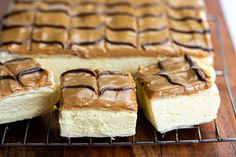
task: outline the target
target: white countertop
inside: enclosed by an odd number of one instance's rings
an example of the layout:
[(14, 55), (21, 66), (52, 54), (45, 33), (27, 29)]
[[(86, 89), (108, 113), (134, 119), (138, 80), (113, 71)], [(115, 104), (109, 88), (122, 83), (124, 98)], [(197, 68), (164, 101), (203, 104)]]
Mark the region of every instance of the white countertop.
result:
[(220, 0), (220, 1), (222, 8), (225, 18), (228, 28), (233, 44), (235, 52), (236, 52), (236, 0)]

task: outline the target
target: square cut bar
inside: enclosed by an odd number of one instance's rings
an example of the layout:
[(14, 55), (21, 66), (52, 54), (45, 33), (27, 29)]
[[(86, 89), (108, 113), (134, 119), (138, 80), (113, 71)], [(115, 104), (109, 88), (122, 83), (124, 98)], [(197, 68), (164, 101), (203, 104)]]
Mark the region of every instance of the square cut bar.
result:
[(220, 99), (219, 92), (215, 83), (215, 76), (212, 68), (206, 66), (200, 62), (196, 63), (188, 56), (182, 57), (172, 58), (162, 61), (160, 61), (156, 64), (145, 67), (140, 67), (136, 75), (138, 99), (139, 99), (139, 103), (148, 119), (159, 132), (164, 133), (176, 129), (204, 123), (214, 120), (217, 116), (218, 109), (220, 105)]
[(59, 98), (59, 91), (57, 85), (54, 83), (52, 74), (48, 71), (42, 68), (41, 68), (40, 64), (35, 61), (31, 58), (16, 58), (16, 56), (12, 56), (6, 55), (9, 57), (0, 58), (1, 62), (0, 63), (0, 124), (12, 122), (32, 118), (48, 112), (52, 110)]
[(62, 74), (61, 79), (61, 91), (62, 95), (61, 102), (59, 124), (60, 122), (60, 135), (66, 137), (105, 137), (126, 136), (130, 136), (135, 134), (137, 114), (137, 108), (135, 84), (133, 79), (130, 73), (125, 73), (108, 71), (91, 69), (73, 69), (75, 70), (70, 70)]
[[(175, 56), (182, 56), (186, 53), (189, 55), (199, 59), (204, 60), (210, 64), (213, 63), (213, 50), (211, 41), (210, 32), (204, 8), (204, 4), (203, 0), (105, 0), (67, 0), (63, 1), (53, 0), (35, 0), (31, 1), (21, 0), (16, 0), (11, 6), (3, 18), (0, 36), (0, 47), (15, 53), (34, 57), (42, 64), (57, 74), (58, 82), (61, 74), (68, 69), (93, 67), (93, 65), (99, 65), (99, 67), (94, 67), (110, 70), (135, 72), (139, 64), (147, 65), (161, 59)], [(60, 64), (60, 68), (56, 67)]]

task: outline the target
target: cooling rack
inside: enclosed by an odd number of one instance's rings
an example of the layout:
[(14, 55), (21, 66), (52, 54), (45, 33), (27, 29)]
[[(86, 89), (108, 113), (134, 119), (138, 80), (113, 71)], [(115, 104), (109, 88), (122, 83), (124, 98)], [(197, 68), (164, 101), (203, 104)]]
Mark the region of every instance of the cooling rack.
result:
[(49, 114), (29, 120), (22, 121), (8, 124), (0, 125), (0, 146), (4, 147), (7, 146), (101, 146), (124, 145), (144, 145), (167, 144), (186, 144), (218, 142), (236, 142), (236, 132), (235, 128), (236, 124), (236, 108), (228, 76), (228, 71), (226, 63), (221, 26), (218, 18), (213, 15), (208, 15), (208, 19), (209, 23), (212, 23), (214, 28), (212, 34), (216, 35), (215, 39), (219, 50), (218, 57), (221, 61), (222, 69), (216, 71), (217, 80), (223, 80), (220, 86), (222, 89), (219, 93), (223, 92), (224, 99), (223, 98), (219, 112), (219, 115), (222, 110), (228, 109), (231, 111), (226, 114), (232, 114), (230, 119), (228, 119), (218, 115), (218, 118), (211, 123), (198, 126), (193, 126), (188, 128), (180, 129), (164, 134), (158, 133), (152, 125), (146, 119), (141, 111), (139, 111), (137, 124), (136, 135), (129, 137), (107, 138), (64, 138), (59, 136), (58, 110), (54, 111)]

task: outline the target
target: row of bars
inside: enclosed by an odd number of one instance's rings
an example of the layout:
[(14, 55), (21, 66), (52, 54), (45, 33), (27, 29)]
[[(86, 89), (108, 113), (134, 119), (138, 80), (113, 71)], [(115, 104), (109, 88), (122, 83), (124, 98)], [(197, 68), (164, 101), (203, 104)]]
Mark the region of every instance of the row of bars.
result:
[[(220, 130), (216, 120), (214, 121), (216, 138), (214, 139), (203, 139), (202, 136), (200, 126), (195, 126), (191, 128), (197, 128), (198, 135), (198, 139), (190, 140), (180, 140), (179, 137), (179, 130), (177, 129), (175, 133), (175, 140), (171, 141), (162, 141), (158, 140), (158, 134), (155, 128), (154, 129), (154, 140), (152, 141), (136, 141), (136, 137), (132, 135), (132, 141), (116, 142), (112, 142), (115, 140), (111, 137), (108, 143), (97, 142), (97, 143), (93, 142), (93, 137), (89, 138), (89, 142), (87, 143), (72, 143), (71, 138), (68, 138), (68, 142), (66, 143), (50, 143), (49, 139), (50, 135), (50, 130), (52, 113), (50, 113), (48, 123), (47, 134), (45, 143), (27, 143), (27, 140), (28, 132), (30, 124), (30, 120), (27, 121), (27, 123), (24, 138), (23, 143), (19, 142), (15, 143), (6, 143), (4, 142), (7, 134), (7, 130), (9, 129), (8, 125), (6, 125), (3, 133), (1, 142), (0, 146), (63, 146), (70, 145), (74, 146), (91, 145), (101, 146), (108, 145), (131, 145), (138, 144), (142, 145), (151, 144), (188, 144), (195, 143), (216, 142), (227, 142), (236, 141), (236, 137), (230, 138), (222, 138), (220, 134)], [(208, 15), (208, 18), (209, 22), (213, 22), (216, 28), (218, 40), (218, 42), (220, 46), (220, 50), (221, 58), (224, 69), (223, 71), (216, 71), (216, 75), (219, 76), (224, 76), (228, 93), (230, 98), (230, 101), (236, 118), (236, 108), (235, 103), (230, 85), (228, 74), (227, 63), (226, 65), (225, 53), (223, 45), (224, 45), (222, 34), (222, 30), (219, 19), (216, 16), (212, 15)]]

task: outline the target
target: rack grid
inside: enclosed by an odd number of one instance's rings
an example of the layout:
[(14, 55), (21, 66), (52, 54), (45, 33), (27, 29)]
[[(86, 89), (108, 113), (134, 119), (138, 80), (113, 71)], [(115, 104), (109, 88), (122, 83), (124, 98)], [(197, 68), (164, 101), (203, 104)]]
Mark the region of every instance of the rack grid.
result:
[[(201, 126), (193, 126), (188, 128), (180, 129), (173, 131), (169, 133), (163, 134), (158, 133), (155, 129), (145, 118), (141, 112), (138, 113), (137, 134), (133, 136), (129, 137), (107, 138), (63, 138), (59, 136), (58, 110), (55, 111), (50, 113), (50, 114), (35, 118), (31, 120), (26, 120), (18, 122), (8, 124), (0, 125), (0, 147), (7, 146), (101, 146), (124, 145), (145, 145), (168, 144), (190, 144), (199, 143), (222, 142), (236, 142), (236, 135), (232, 136), (228, 136), (227, 132), (231, 132), (226, 130), (227, 137), (223, 137), (221, 133), (220, 126), (217, 121), (217, 119), (209, 126), (214, 133), (214, 137), (206, 138), (202, 133), (206, 127), (201, 128)], [(233, 117), (233, 122), (232, 126), (236, 124), (236, 108), (234, 99), (229, 80), (227, 66), (225, 56), (224, 46), (221, 27), (219, 19), (214, 15), (208, 15), (208, 21), (214, 24), (216, 36), (217, 36), (217, 44), (219, 44), (219, 48), (221, 61), (223, 68), (223, 70), (216, 71), (217, 78), (223, 78), (225, 83), (224, 85), (231, 105)], [(183, 139), (182, 136), (187, 136), (191, 136), (186, 139)], [(220, 104), (225, 106), (225, 103)]]

